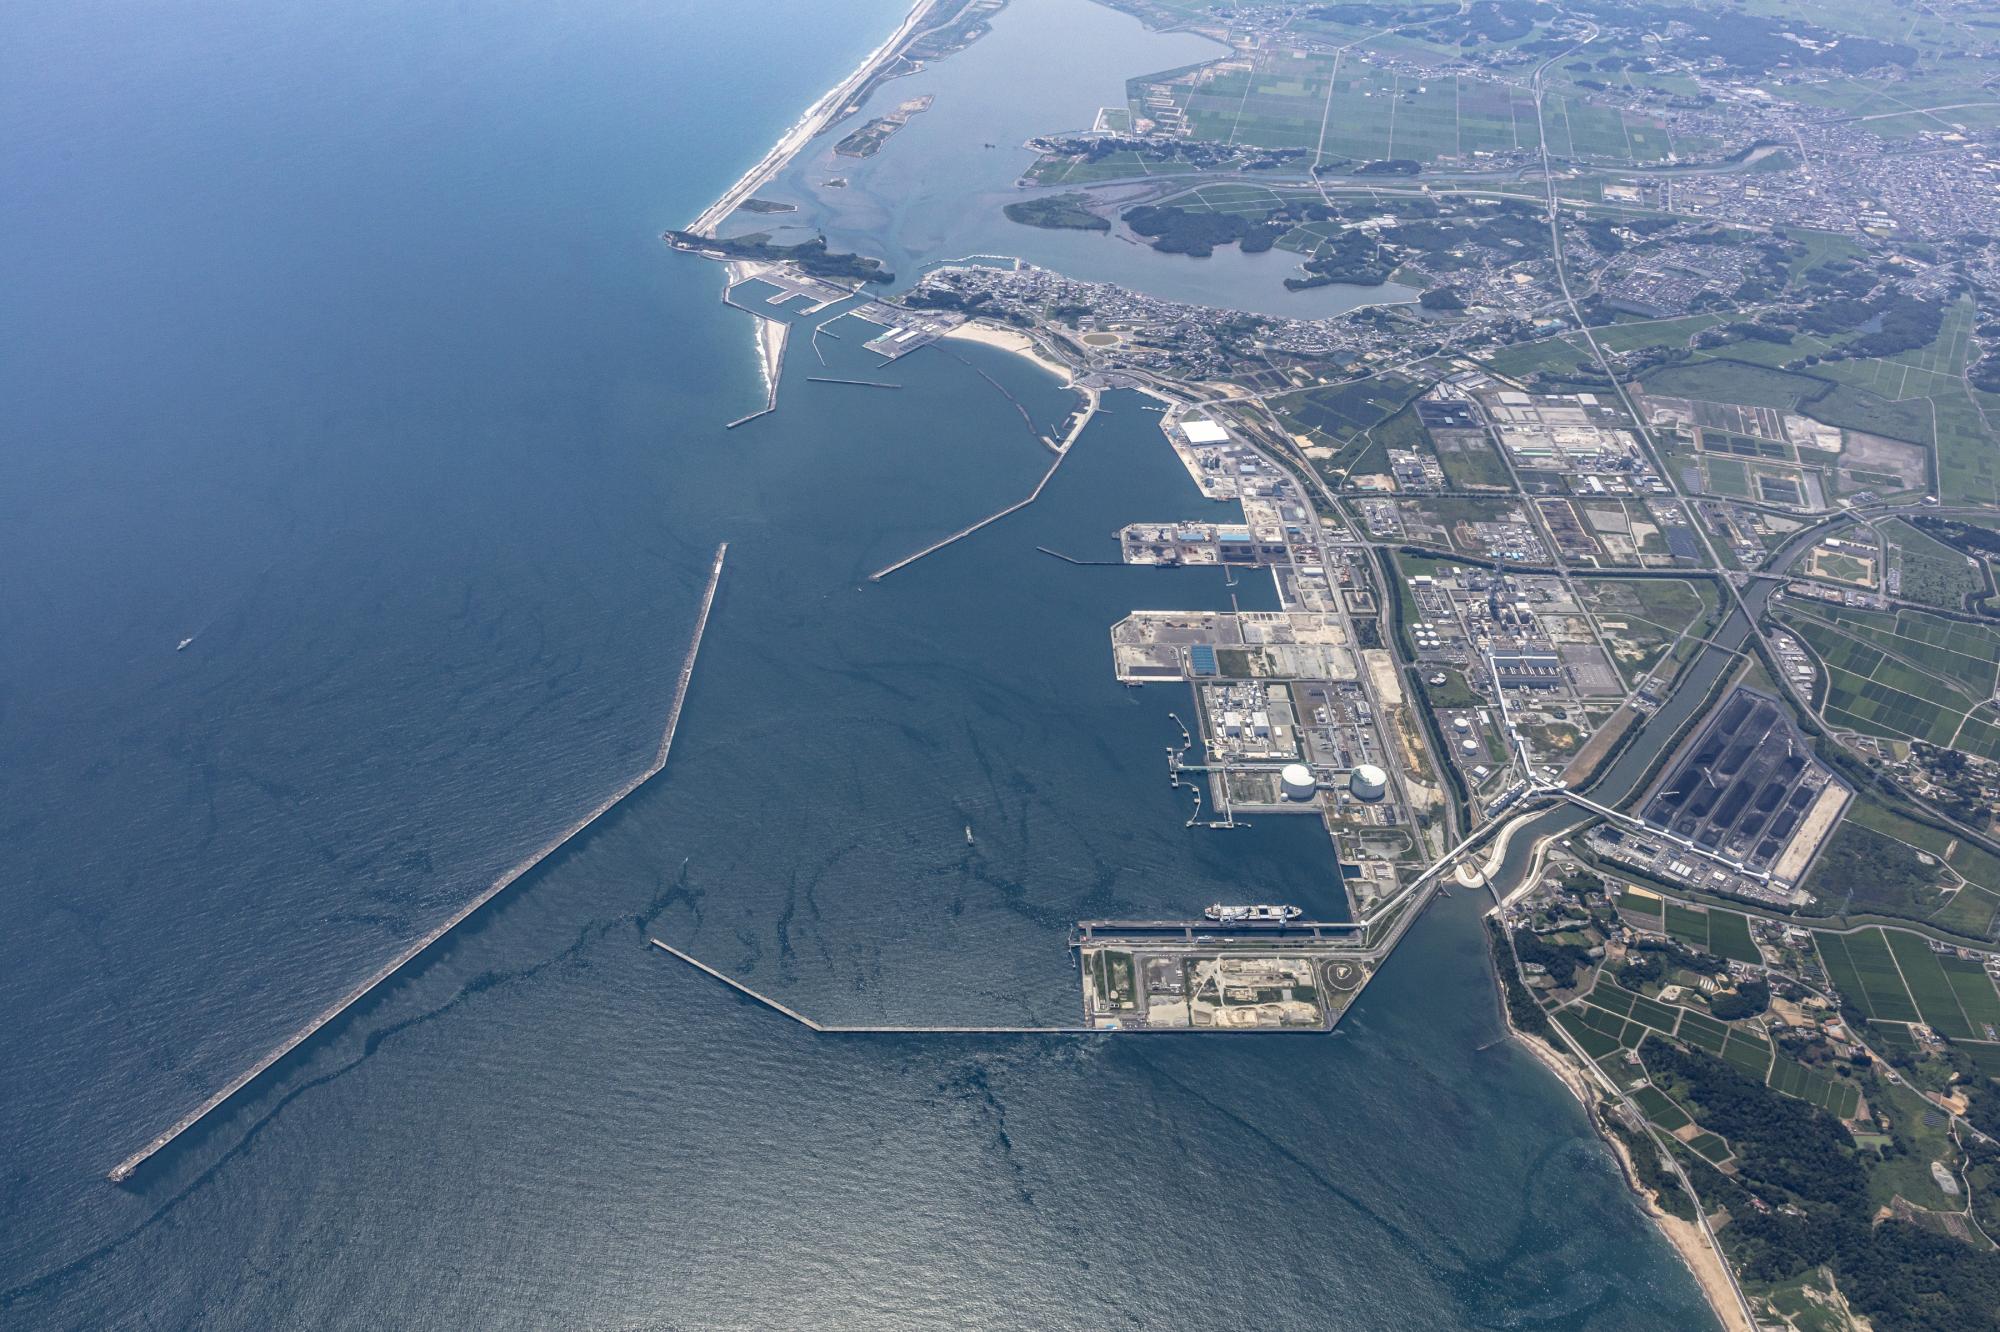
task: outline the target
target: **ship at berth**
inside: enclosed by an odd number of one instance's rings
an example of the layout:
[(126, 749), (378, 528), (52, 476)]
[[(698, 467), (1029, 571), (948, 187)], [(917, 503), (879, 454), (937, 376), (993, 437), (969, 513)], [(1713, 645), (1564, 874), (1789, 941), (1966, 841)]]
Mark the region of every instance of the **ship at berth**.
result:
[(1301, 908), (1294, 905), (1229, 905), (1218, 903), (1206, 908), (1204, 915), (1208, 920), (1229, 924), (1258, 923), (1281, 923), (1298, 918), (1302, 913)]

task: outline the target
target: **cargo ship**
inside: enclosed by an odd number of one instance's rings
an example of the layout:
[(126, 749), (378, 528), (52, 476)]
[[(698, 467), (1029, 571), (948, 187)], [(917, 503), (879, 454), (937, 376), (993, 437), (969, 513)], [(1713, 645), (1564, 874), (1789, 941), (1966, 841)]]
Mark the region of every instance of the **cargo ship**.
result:
[(1204, 915), (1209, 920), (1227, 924), (1262, 923), (1282, 923), (1299, 917), (1302, 913), (1301, 908), (1293, 905), (1228, 905), (1217, 903), (1206, 908)]

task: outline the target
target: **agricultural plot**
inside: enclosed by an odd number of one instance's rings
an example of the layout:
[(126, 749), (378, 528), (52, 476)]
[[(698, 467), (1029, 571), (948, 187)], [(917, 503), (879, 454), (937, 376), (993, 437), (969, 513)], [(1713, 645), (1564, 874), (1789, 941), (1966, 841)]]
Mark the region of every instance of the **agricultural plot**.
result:
[(1592, 1002), (1608, 1010), (1666, 1035), (1673, 1035), (1678, 1014), (1681, 1010), (1635, 994), (1614, 985), (1600, 985), (1593, 990), (1590, 997)]
[(1859, 1091), (1853, 1086), (1836, 1081), (1783, 1056), (1777, 1056), (1772, 1063), (1768, 1085), (1783, 1093), (1819, 1106), (1842, 1119), (1852, 1118), (1859, 1106)]
[(1880, 928), (1871, 928), (1842, 936), (1814, 930), (1814, 939), (1828, 973), (1843, 995), (1873, 1020), (1906, 1023), (1921, 1020), (1918, 1008), (1912, 1001)]
[(1720, 1055), (1726, 1042), (1729, 1030), (1728, 1025), (1707, 1015), (1688, 1010), (1683, 1013), (1677, 1037), (1712, 1054)]
[[(1914, 663), (1928, 659), (1930, 648), (1907, 657), (1877, 648), (1823, 618), (1800, 615), (1791, 618), (1791, 625), (1825, 665), (1827, 677), (1821, 711), (1828, 724), (1872, 735), (1924, 741), (1987, 758), (2000, 759), (2000, 711), (1961, 692), (1953, 681)], [(1976, 669), (1971, 662), (1962, 664), (1964, 670)]]
[(1687, 1112), (1656, 1087), (1648, 1085), (1631, 1092), (1631, 1099), (1650, 1121), (1670, 1134), (1694, 1122)]
[(1995, 984), (1978, 962), (1953, 956), (1940, 956), (1938, 960), (1962, 1011), (1973, 1028), (1973, 1039), (1991, 1041), (2000, 1040), (2000, 992), (1996, 992)]
[(1618, 898), (1617, 908), (1621, 915), (1635, 917), (1640, 924), (1656, 930), (1661, 928), (1664, 899), (1656, 895), (1627, 888)]
[(1666, 903), (1666, 931), (1670, 937), (1725, 959), (1759, 965), (1762, 958), (1750, 934), (1746, 917), (1739, 913), (1718, 909), (1697, 909), (1668, 899)]
[(1666, 931), (1670, 937), (1703, 951), (1708, 949), (1709, 933), (1706, 913), (1671, 900), (1666, 905)]
[(1910, 609), (1880, 612), (1838, 607), (1797, 607), (1793, 609), (1834, 626), (1840, 633), (1912, 663), (1966, 695), (1968, 704), (1991, 696), (2000, 685), (2000, 631), (1985, 625), (1962, 623)]
[(1729, 960), (1755, 965), (1762, 963), (1762, 957), (1750, 933), (1747, 917), (1735, 912), (1723, 910), (1712, 910), (1708, 912), (1710, 937), (1709, 950), (1716, 955)]
[(1618, 1051), (1620, 1047), (1618, 1039), (1591, 1025), (1586, 1017), (1592, 1010), (1584, 1007), (1568, 1008), (1555, 1013), (1555, 1019), (1576, 1041), (1591, 1059), (1599, 1060)]
[(1926, 1024), (1941, 1035), (1958, 1040), (1971, 1039), (1978, 1035), (1960, 1007), (1955, 990), (1943, 968), (1925, 940), (1915, 935), (1898, 931), (1886, 934), (1889, 948), (1902, 977)]
[(1741, 1027), (1731, 1027), (1720, 1057), (1761, 1082), (1766, 1078), (1773, 1057), (1773, 1051), (1767, 1039), (1760, 1035), (1751, 1034)]
[[(1355, 57), (1268, 48), (1255, 54), (1142, 77), (1128, 84), (1128, 114), (1192, 139), (1273, 149), (1318, 149), (1316, 161), (1345, 158), (1360, 162), (1402, 157), (1422, 161), (1539, 150), (1540, 134), (1533, 96), (1525, 90), (1485, 79), (1395, 73)], [(1662, 161), (1674, 151), (1666, 126), (1654, 119), (1570, 94), (1551, 94), (1545, 109), (1552, 152), (1620, 165)]]
[(1687, 1140), (1686, 1146), (1711, 1163), (1719, 1166), (1733, 1155), (1724, 1140), (1714, 1133), (1705, 1131), (1695, 1135)]

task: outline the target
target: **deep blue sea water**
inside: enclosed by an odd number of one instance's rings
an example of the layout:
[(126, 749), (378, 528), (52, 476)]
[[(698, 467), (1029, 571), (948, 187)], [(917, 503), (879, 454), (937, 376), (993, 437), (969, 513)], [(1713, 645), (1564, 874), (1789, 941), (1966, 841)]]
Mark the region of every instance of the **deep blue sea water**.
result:
[[(1178, 694), (1113, 683), (1105, 630), (1130, 607), (1227, 603), (1216, 577), (1062, 565), (1036, 545), (1104, 558), (1120, 523), (1204, 511), (1140, 399), (1116, 395), (1036, 507), (877, 586), (865, 573), (1025, 492), (1048, 460), (1009, 405), (956, 356), (927, 350), (891, 369), (899, 393), (805, 383), (799, 337), (777, 415), (725, 432), (761, 395), (744, 316), (718, 304), (719, 272), (660, 246), (895, 23), (895, 3), (485, 5), (78, 4), (15, 5), (0, 52), (0, 389), (8, 443), (0, 453), (0, 1086), (0, 1325), (27, 1327), (1355, 1327), (1683, 1328), (1707, 1324), (1696, 1293), (1561, 1089), (1499, 1035), (1472, 900), (1441, 903), (1332, 1038), (816, 1038), (644, 945), (653, 932), (829, 1021), (1069, 1022), (1077, 1005), (1063, 931), (1079, 915), (1185, 906), (1242, 890), (1331, 903), (1333, 863), (1308, 823), (1192, 833), (1160, 767)], [(714, 541), (731, 541), (730, 565), (668, 772), (123, 1189), (102, 1172), (639, 767), (655, 745)], [(1019, 361), (963, 348), (1050, 424), (1068, 397)], [(869, 364), (850, 338), (821, 343), (836, 372)]]

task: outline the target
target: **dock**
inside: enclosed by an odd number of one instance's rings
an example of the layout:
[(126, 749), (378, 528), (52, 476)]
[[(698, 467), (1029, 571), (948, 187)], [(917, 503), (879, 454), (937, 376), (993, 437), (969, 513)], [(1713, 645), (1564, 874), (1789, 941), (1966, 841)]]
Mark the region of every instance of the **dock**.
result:
[(661, 741), (651, 763), (541, 848), (511, 867), (469, 902), (411, 944), (239, 1075), (111, 1170), (107, 1176), (113, 1183), (124, 1183), (152, 1157), (216, 1111), (312, 1037), (416, 959), (527, 873), (592, 825), (665, 767), (692, 679), (696, 661), (723, 570), (728, 545), (724, 541), (717, 549), (688, 651), (680, 670)]

